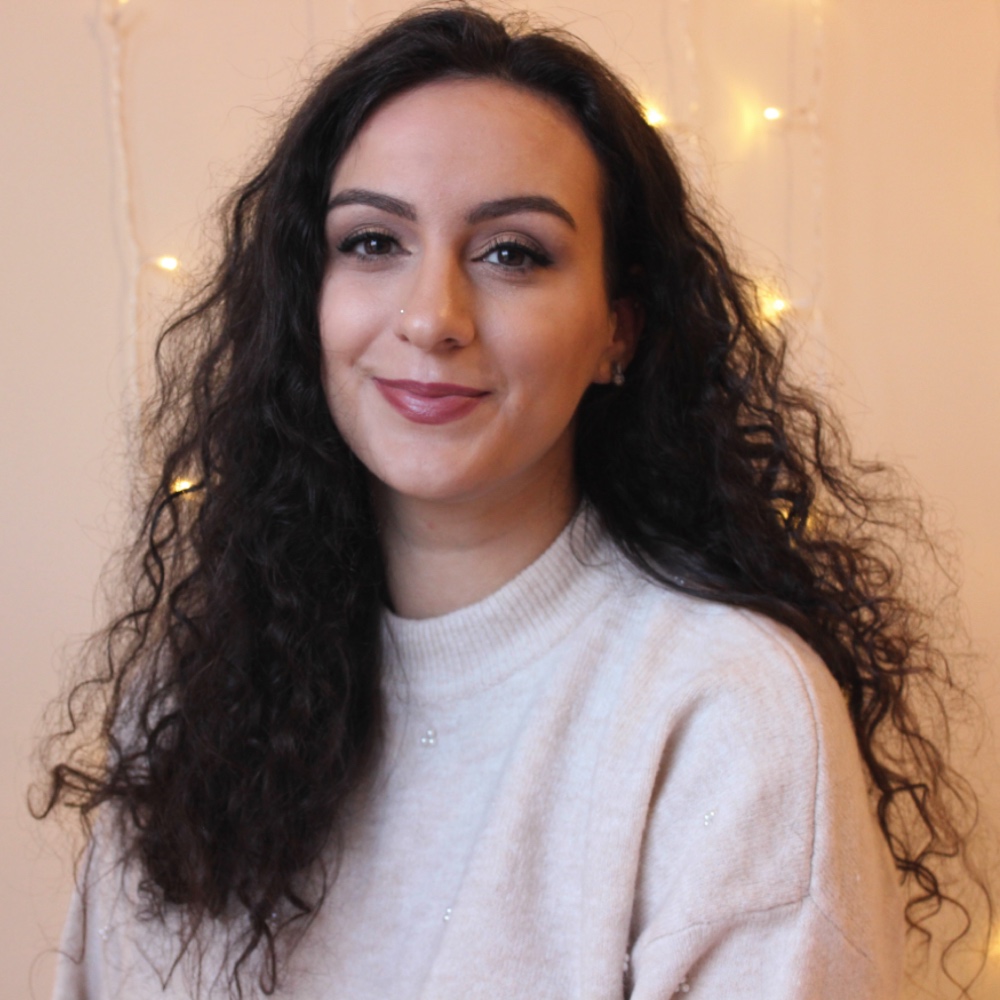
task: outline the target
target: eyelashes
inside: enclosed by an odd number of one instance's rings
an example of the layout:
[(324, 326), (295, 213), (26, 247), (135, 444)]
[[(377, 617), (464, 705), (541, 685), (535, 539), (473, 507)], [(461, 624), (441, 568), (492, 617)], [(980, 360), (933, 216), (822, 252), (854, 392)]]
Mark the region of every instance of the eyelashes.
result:
[[(504, 236), (492, 240), (483, 253), (476, 259), (514, 270), (528, 270), (531, 266), (548, 267), (553, 263), (552, 258), (539, 247), (522, 240)], [(490, 261), (489, 257), (497, 257), (495, 261)]]
[(387, 231), (374, 229), (366, 229), (351, 233), (340, 242), (336, 248), (338, 253), (364, 258), (382, 257), (390, 255), (394, 249), (398, 252), (401, 248), (393, 235)]
[[(520, 237), (501, 235), (491, 240), (486, 248), (472, 259), (511, 272), (526, 272), (536, 268), (546, 268), (553, 264), (553, 258), (534, 242)], [(350, 233), (336, 244), (336, 252), (363, 262), (376, 262), (378, 259), (407, 253), (393, 234), (386, 230), (368, 227)]]

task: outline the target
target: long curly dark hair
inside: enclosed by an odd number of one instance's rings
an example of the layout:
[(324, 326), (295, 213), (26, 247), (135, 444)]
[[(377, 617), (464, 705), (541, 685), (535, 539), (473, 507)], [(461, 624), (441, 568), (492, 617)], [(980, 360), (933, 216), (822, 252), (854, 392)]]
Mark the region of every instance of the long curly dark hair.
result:
[(239, 993), (249, 971), (265, 994), (275, 988), (282, 966), (282, 940), (293, 940), (333, 882), (343, 804), (379, 759), (383, 717), (379, 632), (386, 580), (366, 474), (332, 421), (321, 382), (317, 302), (326, 260), (324, 221), (332, 172), (364, 122), (392, 96), (443, 77), (495, 78), (555, 100), (576, 119), (603, 168), (605, 255), (609, 293), (634, 299), (644, 321), (625, 387), (592, 385), (579, 406), (575, 452), (577, 486), (617, 544), (646, 574), (668, 587), (759, 611), (795, 629), (820, 655), (844, 692), (887, 842), (910, 891), (908, 921), (919, 930), (947, 904), (965, 911), (943, 880), (950, 860), (961, 860), (976, 800), (945, 758), (941, 730), (923, 721), (923, 708), (955, 690), (946, 661), (928, 637), (928, 618), (905, 597), (899, 557), (879, 540), (900, 506), (885, 498), (877, 467), (856, 464), (822, 404), (787, 379), (783, 337), (760, 319), (752, 284), (732, 267), (717, 235), (692, 203), (667, 142), (645, 121), (635, 97), (603, 63), (567, 36), (459, 3), (406, 14), (363, 42), (320, 79), (287, 124), (263, 167), (227, 205), (224, 255), (204, 293), (162, 333), (157, 355), (160, 392), (148, 416), (147, 453), (158, 469), (134, 551), (128, 608), (103, 634), (101, 667), (74, 689), (60, 763), (51, 768), (43, 814), (64, 803), (88, 816), (108, 804), (143, 875), (144, 894), (153, 918), (182, 911), (189, 936), (206, 920), (237, 915), (246, 929), (230, 959), (231, 986)]

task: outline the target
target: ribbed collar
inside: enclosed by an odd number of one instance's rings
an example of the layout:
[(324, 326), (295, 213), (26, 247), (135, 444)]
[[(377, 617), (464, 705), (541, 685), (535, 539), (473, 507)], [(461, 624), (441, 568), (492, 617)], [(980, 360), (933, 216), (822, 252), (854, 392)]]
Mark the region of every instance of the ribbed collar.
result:
[(463, 697), (494, 686), (520, 669), (525, 668), (583, 622), (613, 586), (621, 558), (600, 527), (597, 516), (583, 508), (539, 558), (492, 595), (479, 602), (438, 617), (417, 620), (401, 618), (386, 609), (383, 621), (383, 644), (389, 693), (419, 702)]

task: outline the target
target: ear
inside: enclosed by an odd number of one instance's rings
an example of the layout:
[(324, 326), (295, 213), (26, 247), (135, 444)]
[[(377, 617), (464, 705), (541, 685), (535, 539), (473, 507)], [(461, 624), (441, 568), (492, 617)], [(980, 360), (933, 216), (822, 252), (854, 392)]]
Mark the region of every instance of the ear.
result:
[(623, 368), (627, 367), (633, 358), (644, 323), (644, 313), (640, 304), (632, 296), (618, 298), (612, 302), (612, 313), (615, 318), (614, 342), (620, 353), (616, 358), (621, 364)]
[(611, 382), (614, 366), (618, 364), (623, 370), (627, 368), (633, 357), (642, 328), (644, 319), (642, 308), (633, 297), (622, 297), (612, 301), (610, 311), (610, 339), (605, 355), (601, 376), (597, 381), (604, 383)]

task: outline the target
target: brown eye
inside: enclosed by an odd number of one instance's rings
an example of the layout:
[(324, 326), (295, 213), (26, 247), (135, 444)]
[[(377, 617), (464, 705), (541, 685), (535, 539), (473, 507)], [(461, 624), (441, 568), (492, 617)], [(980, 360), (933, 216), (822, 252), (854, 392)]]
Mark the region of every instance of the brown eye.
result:
[(515, 270), (528, 270), (534, 266), (545, 267), (551, 264), (551, 258), (539, 250), (524, 245), (515, 241), (506, 240), (492, 245), (480, 259), (488, 263)]
[(392, 248), (390, 239), (384, 236), (378, 235), (372, 235), (364, 238), (359, 245), (363, 250), (363, 252), (369, 255), (382, 255), (390, 253)]
[(511, 244), (497, 248), (494, 252), (496, 262), (503, 265), (516, 267), (523, 266), (527, 258), (525, 251), (520, 247)]
[(363, 258), (391, 255), (396, 250), (398, 245), (395, 238), (385, 233), (368, 231), (351, 234), (339, 244), (337, 248), (338, 252)]

